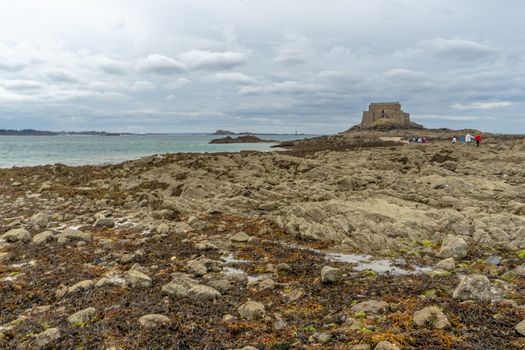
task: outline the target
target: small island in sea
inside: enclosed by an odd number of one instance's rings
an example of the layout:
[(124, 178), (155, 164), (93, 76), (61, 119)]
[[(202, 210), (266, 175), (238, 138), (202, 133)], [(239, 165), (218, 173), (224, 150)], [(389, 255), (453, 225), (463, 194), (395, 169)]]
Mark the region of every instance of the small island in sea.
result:
[(251, 135), (242, 135), (244, 136), (240, 136), (233, 138), (229, 136), (223, 138), (215, 139), (212, 140), (208, 143), (213, 144), (223, 144), (244, 143), (277, 143), (280, 141), (273, 140), (269, 140), (261, 139), (258, 137)]

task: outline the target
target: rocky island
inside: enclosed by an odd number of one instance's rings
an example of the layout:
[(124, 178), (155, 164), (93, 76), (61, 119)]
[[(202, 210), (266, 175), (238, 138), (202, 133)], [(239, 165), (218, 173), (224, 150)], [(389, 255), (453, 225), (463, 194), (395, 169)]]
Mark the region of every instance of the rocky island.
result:
[(246, 152), (223, 154), (164, 154), (114, 165), (73, 167), (54, 165), (0, 170), (0, 347), (22, 349), (45, 348), (125, 349), (164, 348), (191, 349), (523, 349), (525, 343), (525, 138), (487, 135), (480, 148), (441, 141), (447, 130), (418, 130), (432, 139), (428, 144), (409, 144), (398, 141), (415, 131), (402, 128), (385, 131), (362, 129), (295, 143), (285, 152)]
[(268, 140), (260, 139), (260, 138), (253, 135), (243, 135), (245, 136), (240, 136), (233, 138), (229, 136), (227, 136), (223, 138), (218, 139), (214, 139), (209, 142), (211, 144), (223, 144), (244, 143), (278, 143), (279, 141), (272, 140)]

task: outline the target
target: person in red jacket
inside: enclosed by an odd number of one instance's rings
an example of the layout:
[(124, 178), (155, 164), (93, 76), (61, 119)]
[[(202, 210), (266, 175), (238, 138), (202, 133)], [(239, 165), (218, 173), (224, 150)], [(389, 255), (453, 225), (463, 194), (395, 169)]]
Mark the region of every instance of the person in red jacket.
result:
[(475, 139), (477, 147), (479, 147), (480, 143), (482, 138), (481, 139), (481, 134), (477, 134), (479, 135), (476, 135), (474, 139)]

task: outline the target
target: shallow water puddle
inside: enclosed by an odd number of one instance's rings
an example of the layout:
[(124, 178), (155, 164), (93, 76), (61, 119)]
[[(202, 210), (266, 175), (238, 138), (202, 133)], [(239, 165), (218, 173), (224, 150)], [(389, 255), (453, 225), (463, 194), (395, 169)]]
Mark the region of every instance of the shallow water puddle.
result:
[(394, 265), (404, 265), (405, 261), (401, 259), (394, 260), (384, 259), (373, 260), (373, 257), (369, 255), (355, 254), (339, 253), (322, 251), (318, 249), (308, 247), (296, 244), (292, 244), (276, 241), (267, 241), (269, 242), (276, 243), (290, 248), (313, 252), (319, 254), (324, 255), (325, 259), (329, 261), (354, 264), (353, 269), (357, 271), (371, 270), (380, 274), (404, 275), (431, 272), (433, 270), (429, 267), (411, 266), (414, 270), (407, 270)]
[[(236, 259), (232, 253), (229, 254), (221, 257), (221, 261), (222, 259), (226, 265), (239, 264), (250, 264), (251, 262), (246, 260)], [(224, 274), (229, 275), (239, 274), (243, 274), (246, 275), (245, 271), (239, 268), (229, 266), (225, 266), (223, 269)], [(253, 276), (249, 275), (247, 277), (249, 282), (260, 280), (262, 277), (258, 275)]]
[(380, 274), (404, 275), (428, 272), (432, 271), (432, 269), (428, 267), (413, 266), (413, 270), (407, 270), (394, 265), (405, 264), (405, 261), (401, 259), (393, 260), (384, 259), (372, 260), (372, 257), (368, 255), (351, 254), (337, 253), (327, 253), (319, 252), (325, 255), (325, 260), (347, 263), (354, 264), (356, 265), (352, 268), (357, 271), (371, 270)]

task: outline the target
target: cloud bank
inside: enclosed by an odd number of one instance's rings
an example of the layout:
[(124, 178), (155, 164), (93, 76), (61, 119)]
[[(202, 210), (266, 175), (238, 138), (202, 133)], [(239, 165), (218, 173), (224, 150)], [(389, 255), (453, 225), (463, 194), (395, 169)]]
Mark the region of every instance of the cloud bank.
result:
[(67, 0), (54, 0), (52, 6), (36, 0), (21, 0), (3, 6), (0, 15), (3, 30), (0, 39), (0, 128), (21, 128), (150, 132), (206, 132), (221, 128), (239, 131), (327, 133), (339, 132), (360, 121), (362, 111), (372, 101), (399, 101), (414, 120), (430, 127), (475, 128), (499, 132), (525, 132), (525, 120), (522, 113), (525, 96), (525, 49), (523, 42), (521, 13), (525, 12), (525, 3), (513, 1), (471, 0), (429, 0), (422, 3), (405, 0), (372, 0), (365, 2), (311, 0), (308, 4), (301, 0), (277, 1), (152, 0), (148, 2), (127, 0), (77, 2), (74, 7)]

